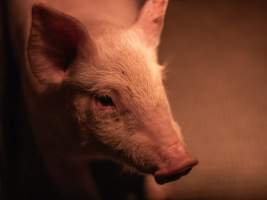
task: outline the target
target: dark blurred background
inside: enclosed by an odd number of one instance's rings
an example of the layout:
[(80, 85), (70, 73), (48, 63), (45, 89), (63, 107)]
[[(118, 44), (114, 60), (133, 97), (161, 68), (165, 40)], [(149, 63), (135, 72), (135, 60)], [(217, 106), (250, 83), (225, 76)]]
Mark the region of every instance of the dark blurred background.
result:
[(201, 162), (189, 175), (177, 182), (169, 185), (167, 189), (169, 194), (175, 199), (256, 199), (267, 199), (267, 81), (267, 1), (229, 0), (220, 1), (206, 0), (172, 0), (169, 5), (160, 53), (162, 60), (168, 62), (166, 83), (169, 93), (169, 97), (175, 117), (181, 126), (185, 138), (189, 146)]
[[(254, 200), (267, 199), (267, 81), (267, 2), (256, 0), (201, 0), (171, 0), (168, 11), (160, 51), (160, 61), (169, 63), (166, 73), (167, 77), (166, 84), (169, 97), (175, 117), (179, 123), (189, 147), (199, 159), (200, 163), (189, 175), (174, 183), (163, 186), (171, 199), (188, 200), (218, 200), (223, 199)], [(4, 53), (0, 51), (0, 65), (4, 66)], [(0, 28), (0, 49), (3, 44)], [(1, 133), (0, 135), (0, 157), (1, 153)], [(1, 177), (0, 179), (0, 200), (1, 198)], [(2, 94), (2, 84), (0, 84), (0, 94)]]

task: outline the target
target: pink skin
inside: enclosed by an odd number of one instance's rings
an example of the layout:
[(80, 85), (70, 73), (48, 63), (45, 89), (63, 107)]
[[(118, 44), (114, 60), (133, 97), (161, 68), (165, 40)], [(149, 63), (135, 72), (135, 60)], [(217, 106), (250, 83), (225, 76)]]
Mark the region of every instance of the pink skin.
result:
[(168, 164), (168, 166), (164, 168), (164, 167), (155, 172), (154, 175), (157, 183), (161, 184), (176, 180), (189, 173), (194, 166), (198, 164), (198, 160), (191, 158), (191, 156), (186, 152), (184, 147), (180, 145), (180, 148), (177, 148), (177, 144), (176, 144), (169, 146), (168, 150), (171, 161), (170, 159), (170, 164)]
[(173, 119), (162, 81), (162, 68), (156, 61), (156, 49), (159, 43), (168, 1), (164, 0), (149, 0), (142, 9), (135, 23), (127, 28), (108, 23), (90, 22), (83, 24), (77, 19), (67, 14), (42, 4), (34, 5), (32, 11), (29, 29), (25, 31), (26, 36), (26, 50), (20, 58), (23, 70), (22, 74), (24, 93), (36, 142), (42, 153), (49, 171), (57, 184), (64, 192), (68, 188), (80, 186), (79, 192), (89, 191), (87, 187), (90, 177), (86, 175), (84, 163), (100, 155), (114, 160), (140, 172), (154, 175), (156, 182), (161, 184), (176, 180), (185, 175), (199, 162), (187, 152), (187, 150), (178, 126)]

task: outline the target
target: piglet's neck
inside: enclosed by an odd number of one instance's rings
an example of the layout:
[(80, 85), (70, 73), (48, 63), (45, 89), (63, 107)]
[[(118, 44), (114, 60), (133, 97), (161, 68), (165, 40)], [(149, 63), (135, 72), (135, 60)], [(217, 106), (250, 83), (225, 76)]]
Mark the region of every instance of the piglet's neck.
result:
[(26, 108), (29, 114), (29, 121), (32, 128), (34, 137), (38, 146), (40, 146), (44, 152), (54, 154), (52, 155), (58, 156), (61, 154), (65, 155), (72, 151), (73, 145), (77, 143), (78, 137), (79, 136), (75, 137), (74, 124), (70, 119), (69, 112), (66, 107), (66, 102), (64, 102), (64, 99), (60, 98), (61, 95), (50, 93), (52, 94), (46, 94), (42, 96), (31, 93), (27, 89), (25, 90)]
[(81, 199), (99, 199), (94, 183), (88, 168), (88, 160), (82, 159), (79, 158), (80, 148), (74, 145), (79, 143), (78, 134), (76, 135), (74, 130), (75, 126), (69, 116), (69, 111), (65, 106), (64, 100), (52, 94), (45, 97), (35, 97), (28, 94), (26, 106), (29, 113), (29, 120), (33, 133), (33, 137), (39, 151), (43, 159), (43, 162), (49, 176), (59, 191), (61, 193), (69, 199), (74, 199), (77, 195), (81, 195)]

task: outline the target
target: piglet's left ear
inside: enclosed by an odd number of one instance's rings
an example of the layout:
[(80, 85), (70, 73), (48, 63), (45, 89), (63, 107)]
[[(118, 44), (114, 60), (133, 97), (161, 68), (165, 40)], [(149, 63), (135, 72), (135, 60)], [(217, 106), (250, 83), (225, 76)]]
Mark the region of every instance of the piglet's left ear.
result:
[(35, 4), (32, 9), (32, 25), (28, 45), (28, 54), (31, 70), (33, 74), (41, 84), (48, 85), (57, 85), (61, 83), (72, 66), (73, 67), (81, 58), (91, 56), (94, 44), (87, 31), (78, 20), (61, 12), (42, 4)]
[(167, 7), (168, 3), (168, 0), (147, 0), (147, 1), (141, 10), (136, 22), (135, 21), (134, 27), (140, 30), (141, 30), (142, 37), (144, 38), (147, 45), (152, 48), (156, 48), (158, 45), (160, 41), (160, 37), (164, 23), (164, 20)]

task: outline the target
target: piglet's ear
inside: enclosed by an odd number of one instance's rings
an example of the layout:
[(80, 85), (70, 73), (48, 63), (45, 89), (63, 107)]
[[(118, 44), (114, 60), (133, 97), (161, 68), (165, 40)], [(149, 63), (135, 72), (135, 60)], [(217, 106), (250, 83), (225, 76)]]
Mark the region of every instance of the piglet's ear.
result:
[(134, 27), (138, 28), (141, 32), (144, 39), (148, 46), (152, 48), (156, 48), (158, 45), (160, 41), (160, 37), (162, 30), (164, 22), (164, 19), (168, 3), (168, 0), (147, 0), (140, 13), (134, 25)]
[(33, 74), (41, 83), (50, 84), (60, 84), (67, 74), (69, 69), (80, 59), (85, 56), (86, 52), (88, 52), (88, 44), (92, 43), (87, 32), (80, 22), (74, 18), (42, 4), (37, 4), (32, 7), (32, 25), (28, 45), (28, 55), (31, 68)]

